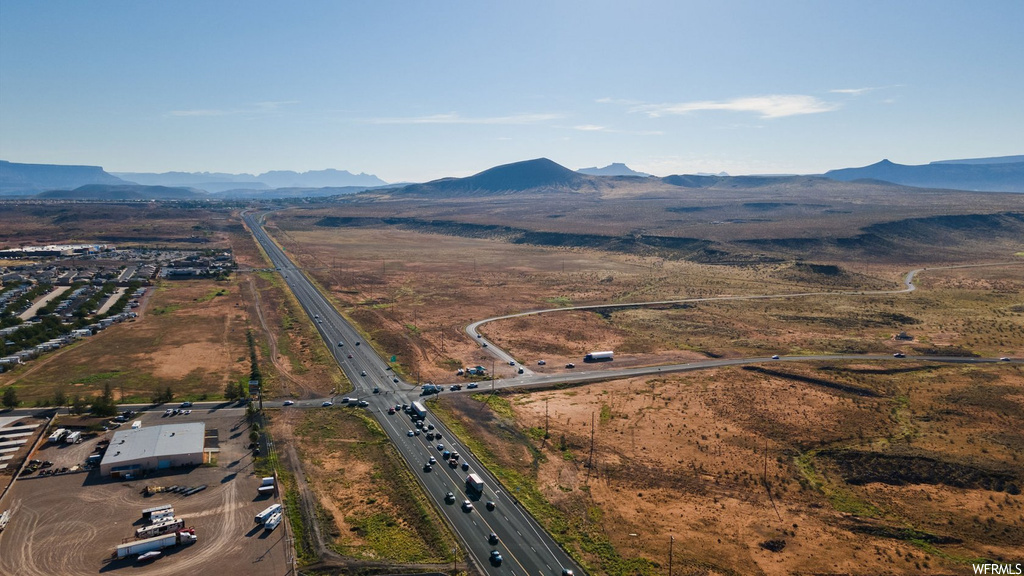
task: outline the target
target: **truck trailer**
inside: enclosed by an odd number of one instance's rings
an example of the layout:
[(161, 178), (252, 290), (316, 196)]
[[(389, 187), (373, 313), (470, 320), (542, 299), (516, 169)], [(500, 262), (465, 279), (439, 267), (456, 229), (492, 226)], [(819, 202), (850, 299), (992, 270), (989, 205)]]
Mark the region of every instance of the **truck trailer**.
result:
[(48, 441), (51, 443), (59, 443), (68, 435), (69, 431), (63, 428), (57, 428), (49, 437)]
[(82, 434), (79, 430), (68, 434), (65, 439), (65, 444), (73, 444), (81, 442)]
[(466, 485), (466, 489), (482, 493), (484, 486), (484, 482), (479, 475), (473, 473), (468, 475), (467, 476), (465, 481)]
[(194, 543), (196, 540), (195, 530), (191, 528), (186, 530), (180, 530), (174, 533), (164, 535), (119, 545), (116, 550), (112, 555), (112, 558), (121, 559), (143, 554), (147, 552), (173, 547), (178, 545)]
[(172, 517), (160, 521), (140, 528), (136, 530), (136, 538), (144, 539), (177, 531), (184, 528), (184, 519), (180, 518), (176, 519)]
[(263, 526), (265, 531), (273, 531), (281, 523), (282, 519), (282, 515), (279, 511), (274, 513), (264, 522)]
[(265, 524), (268, 519), (274, 514), (280, 512), (282, 508), (280, 504), (273, 504), (255, 516), (254, 521), (258, 524)]
[(412, 411), (415, 416), (421, 419), (426, 417), (427, 411), (424, 405), (418, 401), (414, 401), (411, 406)]
[(584, 358), (584, 362), (612, 361), (614, 353), (613, 351), (603, 351), (599, 352), (592, 352), (587, 354)]
[[(142, 512), (142, 517), (145, 519), (150, 519), (153, 514), (157, 512), (165, 511), (169, 510), (173, 512), (173, 508), (171, 504), (167, 504), (144, 509)], [(149, 487), (146, 488), (149, 490)]]

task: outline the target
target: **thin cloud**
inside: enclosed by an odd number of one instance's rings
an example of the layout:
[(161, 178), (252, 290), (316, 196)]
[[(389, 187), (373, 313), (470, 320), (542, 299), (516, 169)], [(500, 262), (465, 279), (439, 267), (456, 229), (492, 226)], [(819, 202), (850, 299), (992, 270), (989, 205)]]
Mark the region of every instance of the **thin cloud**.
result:
[(598, 132), (643, 136), (661, 135), (665, 133), (661, 131), (640, 131), (615, 129), (603, 126), (590, 124), (573, 126), (572, 129), (579, 131), (592, 132)]
[(170, 116), (181, 117), (205, 117), (239, 115), (269, 114), (279, 111), (282, 107), (300, 103), (297, 101), (265, 101), (250, 104), (240, 108), (228, 109), (195, 109), (173, 110), (168, 113)]
[(585, 125), (578, 125), (573, 127), (573, 129), (581, 131), (609, 131), (606, 127), (598, 125), (587, 124)]
[(829, 91), (830, 93), (843, 94), (857, 96), (879, 89), (876, 87), (866, 87), (862, 88), (856, 88), (838, 89), (834, 89)]
[(374, 124), (451, 124), (474, 125), (514, 125), (535, 124), (562, 118), (561, 114), (519, 114), (504, 116), (480, 117), (464, 117), (456, 113), (447, 113), (413, 117), (393, 117), (371, 118), (364, 121)]
[(805, 95), (768, 95), (763, 96), (734, 98), (730, 100), (709, 101), (697, 101), (669, 104), (646, 104), (633, 107), (630, 111), (644, 113), (653, 118), (669, 115), (686, 115), (694, 112), (709, 111), (749, 112), (758, 114), (765, 119), (829, 112), (836, 110), (841, 106), (837, 103), (824, 101), (813, 96)]

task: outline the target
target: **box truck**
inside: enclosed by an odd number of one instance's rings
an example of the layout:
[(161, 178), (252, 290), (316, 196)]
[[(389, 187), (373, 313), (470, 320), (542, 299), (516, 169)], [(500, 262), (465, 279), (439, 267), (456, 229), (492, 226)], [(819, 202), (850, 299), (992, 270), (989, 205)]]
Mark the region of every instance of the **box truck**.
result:
[(480, 476), (474, 473), (467, 475), (465, 482), (466, 484), (466, 489), (482, 493), (484, 487), (484, 483)]

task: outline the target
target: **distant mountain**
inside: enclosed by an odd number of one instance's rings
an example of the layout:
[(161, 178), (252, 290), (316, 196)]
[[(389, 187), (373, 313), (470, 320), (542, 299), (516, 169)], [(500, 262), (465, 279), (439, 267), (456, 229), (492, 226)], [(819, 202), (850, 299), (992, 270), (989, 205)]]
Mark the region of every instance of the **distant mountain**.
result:
[(178, 200), (208, 199), (209, 195), (201, 191), (189, 188), (157, 186), (92, 184), (79, 187), (73, 190), (52, 190), (39, 193), (36, 197), (43, 199), (94, 200)]
[(579, 169), (577, 172), (588, 175), (599, 176), (628, 176), (649, 177), (652, 175), (641, 172), (635, 171), (631, 169), (623, 163), (613, 163), (602, 168), (592, 167)]
[(272, 171), (263, 173), (256, 176), (245, 173), (238, 174), (201, 172), (197, 173), (180, 172), (152, 173), (115, 173), (120, 177), (128, 181), (145, 185), (184, 186), (201, 189), (210, 192), (220, 192), (239, 189), (256, 190), (272, 188), (311, 188), (360, 186), (364, 188), (385, 185), (384, 181), (373, 175), (363, 173), (353, 174), (345, 170), (328, 169), (301, 173), (290, 171)]
[(832, 170), (825, 173), (825, 177), (839, 181), (876, 180), (916, 187), (953, 189), (974, 191), (1019, 192), (1024, 193), (1024, 162), (998, 162), (981, 164), (968, 161), (959, 161), (936, 163), (925, 165), (903, 165), (883, 160), (867, 167)]
[(99, 166), (85, 166), (13, 163), (0, 160), (0, 196), (25, 195), (32, 195), (42, 191), (60, 188), (74, 188), (89, 184), (129, 184), (123, 180), (103, 171)]
[(1013, 156), (994, 157), (971, 159), (960, 159), (937, 161), (930, 162), (931, 165), (938, 164), (992, 164), (1013, 163), (1024, 162), (1024, 155), (1017, 155)]
[(593, 177), (577, 173), (546, 158), (530, 160), (497, 166), (465, 178), (445, 178), (421, 184), (410, 185), (394, 191), (399, 194), (428, 194), (436, 196), (455, 195), (461, 196), (519, 192), (529, 190), (574, 190), (580, 188)]
[(789, 186), (796, 185), (805, 186), (819, 184), (829, 179), (819, 176), (795, 176), (789, 175), (739, 176), (717, 175), (673, 175), (658, 179), (669, 185), (692, 188), (741, 189), (750, 189), (785, 185)]

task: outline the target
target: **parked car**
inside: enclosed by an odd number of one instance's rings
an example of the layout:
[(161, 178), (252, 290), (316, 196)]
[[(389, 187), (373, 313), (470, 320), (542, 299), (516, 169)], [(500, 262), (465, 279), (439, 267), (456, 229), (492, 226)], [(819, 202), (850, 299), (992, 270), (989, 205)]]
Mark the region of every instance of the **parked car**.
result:
[(568, 369), (570, 369), (575, 368), (575, 364), (573, 363), (568, 363), (564, 366)]

